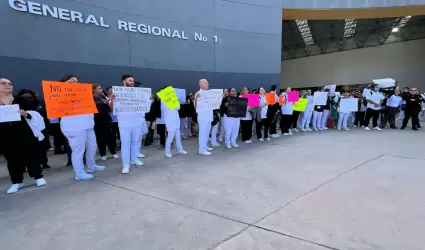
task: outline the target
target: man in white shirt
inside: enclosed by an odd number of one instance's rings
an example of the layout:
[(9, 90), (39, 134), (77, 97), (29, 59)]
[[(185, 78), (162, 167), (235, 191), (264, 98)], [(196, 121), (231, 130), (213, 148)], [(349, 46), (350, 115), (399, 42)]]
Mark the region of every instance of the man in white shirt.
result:
[[(212, 109), (210, 110), (205, 110), (198, 112), (198, 109), (197, 112), (198, 128), (199, 149), (198, 153), (202, 155), (207, 155), (207, 156), (212, 154), (212, 153), (208, 151), (214, 150), (212, 148), (208, 147), (208, 143), (209, 135), (211, 128), (211, 123), (213, 120), (213, 111)], [(202, 92), (206, 91), (209, 89), (209, 85), (207, 80), (202, 78), (199, 82), (200, 90), (196, 93), (195, 98), (195, 105), (197, 105), (197, 101), (201, 98), (202, 98)]]
[(388, 121), (390, 125), (390, 128), (394, 129), (398, 128), (395, 125), (395, 117), (400, 106), (402, 102), (403, 101), (401, 96), (400, 95), (400, 91), (397, 87), (395, 90), (395, 94), (393, 95), (387, 100), (386, 105), (387, 110), (384, 116), (381, 120), (381, 128), (385, 128), (385, 127)]
[(378, 127), (378, 123), (377, 123), (379, 116), (379, 112), (381, 108), (381, 105), (384, 99), (384, 97), (379, 91), (379, 87), (376, 83), (373, 87), (372, 91), (369, 93), (365, 93), (367, 102), (368, 102), (367, 107), (365, 121), (365, 130), (370, 131), (370, 129), (368, 126), (371, 118), (372, 118), (373, 128), (375, 130), (382, 130), (382, 129)]

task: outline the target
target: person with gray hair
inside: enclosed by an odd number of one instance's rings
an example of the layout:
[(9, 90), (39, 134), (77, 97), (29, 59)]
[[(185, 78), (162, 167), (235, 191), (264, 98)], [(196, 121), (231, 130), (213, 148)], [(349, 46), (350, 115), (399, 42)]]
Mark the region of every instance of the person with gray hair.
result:
[[(197, 109), (197, 117), (199, 129), (198, 135), (199, 143), (199, 149), (198, 153), (201, 155), (207, 155), (207, 156), (212, 154), (212, 153), (208, 151), (214, 150), (208, 146), (208, 143), (209, 135), (211, 128), (211, 123), (213, 120), (213, 110), (208, 110), (198, 111)], [(202, 78), (199, 82), (200, 90), (196, 93), (195, 98), (195, 106), (196, 106), (199, 99), (202, 98), (202, 93), (206, 91), (208, 91), (209, 85), (207, 80)]]

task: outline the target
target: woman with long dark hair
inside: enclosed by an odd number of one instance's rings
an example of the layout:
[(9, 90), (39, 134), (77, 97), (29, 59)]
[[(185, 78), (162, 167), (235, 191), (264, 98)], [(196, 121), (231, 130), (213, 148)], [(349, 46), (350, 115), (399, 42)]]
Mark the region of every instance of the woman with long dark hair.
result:
[(240, 122), (240, 118), (229, 117), (227, 116), (228, 110), (228, 103), (230, 98), (232, 98), (236, 97), (236, 89), (234, 88), (229, 88), (229, 96), (224, 98), (223, 97), (222, 103), (220, 109), (221, 109), (221, 113), (223, 117), (222, 120), (224, 121), (225, 135), (225, 143), (227, 148), (238, 148), (239, 146), (236, 142), (237, 137), (239, 133)]
[(13, 96), (13, 83), (8, 79), (4, 78), (0, 78), (0, 105), (19, 105), (19, 113), (20, 119), (16, 121), (0, 122), (0, 135), (1, 141), (0, 146), (7, 162), (7, 166), (12, 183), (11, 187), (7, 191), (8, 194), (16, 193), (19, 189), (23, 187), (23, 176), (26, 167), (30, 176), (35, 179), (37, 186), (42, 186), (47, 184), (43, 177), (41, 168), (37, 157), (39, 141), (35, 136), (29, 124), (32, 117), (26, 110), (28, 107), (28, 101), (23, 98)]

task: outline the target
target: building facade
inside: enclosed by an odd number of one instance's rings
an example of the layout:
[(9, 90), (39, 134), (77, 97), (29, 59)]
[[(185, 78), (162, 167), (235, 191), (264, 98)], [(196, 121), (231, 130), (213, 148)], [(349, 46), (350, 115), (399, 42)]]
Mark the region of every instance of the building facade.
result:
[(412, 1), (364, 0), (355, 1), (311, 0), (184, 0), (175, 1), (167, 0), (4, 0), (0, 2), (0, 24), (2, 35), (0, 41), (0, 76), (10, 78), (17, 89), (30, 88), (40, 91), (42, 80), (57, 80), (66, 74), (74, 74), (83, 82), (98, 83), (105, 87), (120, 84), (121, 74), (133, 74), (142, 86), (150, 87), (154, 90), (166, 85), (193, 90), (197, 89), (197, 82), (201, 77), (209, 80), (212, 88), (222, 88), (235, 87), (239, 89), (244, 86), (253, 87), (279, 85), (281, 68), (282, 18), (282, 8), (348, 8), (414, 4)]

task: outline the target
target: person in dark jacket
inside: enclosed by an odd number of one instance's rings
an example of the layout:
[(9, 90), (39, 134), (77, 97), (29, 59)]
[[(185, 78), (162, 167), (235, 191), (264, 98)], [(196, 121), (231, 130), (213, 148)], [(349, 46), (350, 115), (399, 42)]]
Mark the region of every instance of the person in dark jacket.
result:
[(42, 186), (47, 184), (43, 177), (42, 171), (37, 154), (38, 154), (38, 140), (35, 136), (31, 128), (26, 120), (32, 118), (30, 114), (26, 112), (32, 106), (25, 98), (19, 97), (13, 97), (13, 86), (11, 80), (4, 78), (0, 78), (0, 105), (19, 105), (19, 110), (20, 120), (16, 121), (12, 121), (0, 122), (0, 137), (2, 141), (0, 144), (3, 149), (4, 155), (7, 162), (7, 166), (12, 183), (11, 187), (7, 191), (8, 195), (16, 192), (23, 187), (23, 176), (26, 167), (30, 176), (35, 179), (37, 186)]
[(47, 150), (50, 148), (49, 134), (47, 130), (48, 123), (47, 114), (40, 113), (44, 111), (44, 109), (40, 107), (37, 98), (36, 93), (31, 90), (27, 89), (23, 89), (18, 92), (17, 97), (24, 98), (27, 103), (26, 107), (24, 107), (25, 111), (30, 110), (39, 112), (42, 117), (45, 123), (46, 127), (42, 132), (44, 136), (43, 140), (38, 142), (37, 151), (38, 163), (42, 165), (43, 170), (49, 170), (52, 168), (48, 164)]
[(409, 94), (405, 95), (404, 98), (405, 103), (406, 101), (405, 116), (402, 125), (401, 129), (404, 129), (407, 125), (409, 119), (412, 119), (412, 129), (414, 130), (418, 130), (418, 126), (419, 122), (418, 115), (419, 114), (421, 105), (420, 105), (423, 100), (421, 96), (420, 95), (416, 93), (416, 89), (412, 87), (409, 91)]

